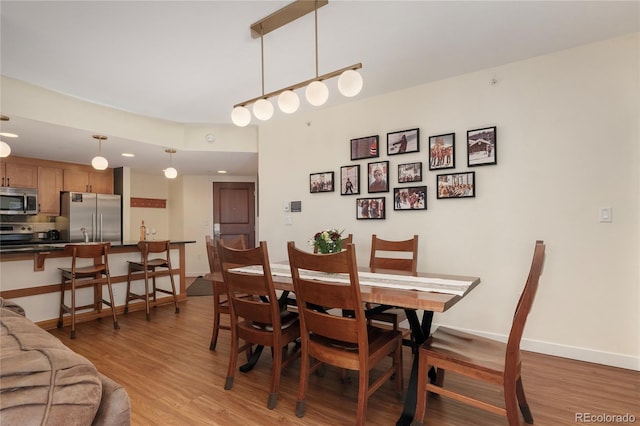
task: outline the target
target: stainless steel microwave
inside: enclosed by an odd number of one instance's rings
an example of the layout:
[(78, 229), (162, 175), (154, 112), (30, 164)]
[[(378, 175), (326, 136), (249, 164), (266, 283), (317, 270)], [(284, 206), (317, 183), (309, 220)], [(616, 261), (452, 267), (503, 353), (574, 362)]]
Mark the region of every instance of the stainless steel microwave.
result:
[(37, 194), (37, 189), (25, 188), (0, 187), (0, 214), (11, 215), (37, 215), (39, 208)]

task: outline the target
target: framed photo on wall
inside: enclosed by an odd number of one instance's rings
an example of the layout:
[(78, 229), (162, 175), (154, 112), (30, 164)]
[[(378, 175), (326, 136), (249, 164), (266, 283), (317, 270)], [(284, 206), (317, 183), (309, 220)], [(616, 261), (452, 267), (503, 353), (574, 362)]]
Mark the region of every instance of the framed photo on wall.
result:
[(381, 161), (377, 162), (368, 163), (368, 193), (385, 192), (389, 191), (388, 175), (389, 169), (389, 161)]
[(310, 193), (329, 192), (334, 192), (334, 172), (332, 171), (330, 172), (325, 172), (310, 174)]
[(476, 191), (475, 172), (465, 172), (461, 173), (443, 174), (437, 176), (437, 199), (475, 197)]
[(385, 219), (385, 197), (375, 197), (371, 198), (360, 198), (356, 200), (356, 216), (357, 220), (381, 219)]
[(492, 127), (489, 127), (467, 131), (467, 149), (468, 167), (497, 164), (497, 143), (496, 126)]
[(419, 129), (412, 129), (389, 133), (387, 135), (387, 155), (405, 154), (406, 153), (419, 152)]
[(422, 182), (422, 162), (414, 162), (412, 163), (398, 164), (398, 183), (417, 182)]
[(349, 166), (344, 166), (340, 168), (340, 175), (341, 195), (355, 195), (360, 194), (360, 189), (359, 185), (360, 177), (360, 165), (351, 165)]
[(446, 169), (455, 168), (455, 133), (449, 133), (447, 134), (437, 135), (429, 137), (429, 170)]
[(426, 196), (427, 190), (427, 186), (416, 186), (412, 187), (408, 187), (394, 188), (394, 210), (427, 210), (427, 200)]
[(351, 139), (350, 144), (351, 160), (354, 160), (379, 157), (379, 136), (377, 135), (354, 139)]

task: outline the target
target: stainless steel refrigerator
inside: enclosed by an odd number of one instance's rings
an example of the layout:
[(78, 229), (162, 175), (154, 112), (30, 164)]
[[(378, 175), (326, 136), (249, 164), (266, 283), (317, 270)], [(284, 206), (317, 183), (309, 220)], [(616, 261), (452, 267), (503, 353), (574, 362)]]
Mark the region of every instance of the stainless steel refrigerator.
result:
[(61, 239), (70, 242), (122, 242), (122, 220), (121, 195), (75, 192), (61, 192)]

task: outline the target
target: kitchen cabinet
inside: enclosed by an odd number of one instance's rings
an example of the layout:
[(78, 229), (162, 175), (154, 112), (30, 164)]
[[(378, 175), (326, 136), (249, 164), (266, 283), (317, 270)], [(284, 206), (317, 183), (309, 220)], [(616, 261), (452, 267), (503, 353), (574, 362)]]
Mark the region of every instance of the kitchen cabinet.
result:
[(0, 165), (1, 186), (5, 187), (28, 188), (37, 188), (37, 166), (28, 164), (16, 163), (4, 160)]
[(60, 213), (60, 193), (63, 189), (63, 169), (56, 167), (38, 166), (38, 199), (40, 206), (40, 214), (54, 216), (58, 216)]
[(64, 169), (63, 174), (63, 190), (66, 191), (89, 192), (111, 194), (113, 193), (113, 173), (112, 169), (101, 171), (90, 170), (86, 169), (75, 168), (73, 169)]

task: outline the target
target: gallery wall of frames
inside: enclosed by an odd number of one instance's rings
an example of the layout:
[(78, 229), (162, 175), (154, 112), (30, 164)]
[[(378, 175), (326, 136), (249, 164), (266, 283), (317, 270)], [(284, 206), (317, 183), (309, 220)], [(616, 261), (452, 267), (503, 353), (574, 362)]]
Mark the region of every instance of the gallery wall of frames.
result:
[[(339, 191), (341, 196), (354, 196), (356, 216), (357, 220), (382, 220), (386, 218), (387, 194), (394, 211), (427, 211), (427, 178), (435, 178), (436, 200), (474, 198), (477, 190), (476, 172), (468, 169), (479, 166), (497, 165), (497, 137), (496, 126), (466, 130), (466, 168), (456, 170), (455, 157), (456, 147), (456, 132), (428, 136), (424, 142), (427, 146), (421, 150), (420, 128), (415, 128), (387, 133), (386, 138), (386, 151), (384, 159), (380, 154), (382, 150), (379, 134), (351, 139), (349, 145), (351, 163), (341, 166), (339, 171), (323, 171), (310, 174), (309, 187), (311, 193), (334, 192)], [(396, 178), (391, 182), (391, 170), (397, 170)]]

